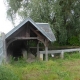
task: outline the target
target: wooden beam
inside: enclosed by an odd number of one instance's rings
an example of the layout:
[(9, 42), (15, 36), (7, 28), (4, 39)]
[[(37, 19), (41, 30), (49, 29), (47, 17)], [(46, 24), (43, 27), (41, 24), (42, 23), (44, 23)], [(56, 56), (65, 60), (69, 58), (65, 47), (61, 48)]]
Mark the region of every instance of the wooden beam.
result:
[(7, 49), (11, 43), (17, 39), (14, 39), (16, 38), (12, 39), (5, 45), (7, 45)]
[(23, 40), (34, 39), (38, 39), (38, 37), (15, 37), (16, 40)]
[(41, 36), (37, 31), (32, 28), (30, 28), (36, 35), (43, 39), (45, 39), (45, 37)]
[(32, 28), (29, 28), (36, 34), (37, 34), (39, 42), (40, 40), (45, 46), (45, 42), (44, 41), (45, 37), (41, 36), (37, 31)]
[(16, 37), (12, 39), (7, 43), (7, 49), (8, 47), (13, 41), (18, 40), (26, 40), (33, 39), (37, 39), (38, 40), (40, 38), (36, 37)]
[(40, 30), (35, 30), (38, 31)]

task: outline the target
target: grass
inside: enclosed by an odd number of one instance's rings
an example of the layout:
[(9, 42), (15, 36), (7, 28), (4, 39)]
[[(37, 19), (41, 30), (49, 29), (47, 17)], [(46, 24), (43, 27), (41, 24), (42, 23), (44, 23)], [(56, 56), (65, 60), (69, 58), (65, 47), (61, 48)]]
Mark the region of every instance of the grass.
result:
[(43, 61), (36, 61), (32, 63), (28, 63), (23, 60), (21, 60), (14, 62), (16, 61), (11, 62), (11, 64), (3, 64), (3, 66), (5, 66), (10, 70), (16, 74), (19, 78), (21, 80), (80, 80), (80, 55), (77, 51), (77, 53), (69, 53), (71, 54), (65, 53), (65, 58), (63, 59), (51, 59), (47, 62)]

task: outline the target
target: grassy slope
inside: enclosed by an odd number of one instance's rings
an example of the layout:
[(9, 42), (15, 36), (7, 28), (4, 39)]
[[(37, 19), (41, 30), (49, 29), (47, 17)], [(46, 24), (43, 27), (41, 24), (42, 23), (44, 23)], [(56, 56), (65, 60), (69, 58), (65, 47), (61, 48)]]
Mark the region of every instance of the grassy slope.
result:
[(7, 64), (7, 65), (6, 67), (13, 71), (20, 79), (21, 80), (80, 80), (80, 55), (79, 53), (75, 53), (73, 54), (69, 54), (71, 55), (65, 54), (65, 59), (61, 60), (63, 59), (52, 59), (47, 62), (43, 61), (37, 61), (33, 63), (27, 63), (21, 60), (20, 60), (17, 62), (13, 62), (13, 64)]

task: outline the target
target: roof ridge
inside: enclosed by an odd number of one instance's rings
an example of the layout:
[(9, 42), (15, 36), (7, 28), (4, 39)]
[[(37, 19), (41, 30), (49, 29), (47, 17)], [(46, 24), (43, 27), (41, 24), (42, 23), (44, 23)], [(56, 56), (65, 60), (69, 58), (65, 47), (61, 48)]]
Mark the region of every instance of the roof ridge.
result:
[(38, 24), (48, 24), (50, 23), (45, 23), (39, 22), (41, 23), (37, 22), (35, 23)]

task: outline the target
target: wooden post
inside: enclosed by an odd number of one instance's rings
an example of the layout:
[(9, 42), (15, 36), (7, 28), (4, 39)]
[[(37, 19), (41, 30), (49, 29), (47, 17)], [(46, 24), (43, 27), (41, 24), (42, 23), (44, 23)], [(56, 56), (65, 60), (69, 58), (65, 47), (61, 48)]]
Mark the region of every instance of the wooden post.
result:
[(38, 40), (37, 47), (37, 58), (40, 59), (39, 48), (39, 42)]
[(46, 38), (45, 43), (45, 60), (48, 61), (48, 40)]
[(40, 54), (40, 60), (44, 61), (43, 60), (43, 54)]
[(26, 61), (27, 59), (27, 51), (26, 50), (22, 50), (23, 57)]
[(61, 59), (65, 58), (64, 57), (64, 53), (63, 50), (60, 54)]
[(48, 61), (48, 48), (49, 47), (45, 46), (45, 60)]
[(79, 52), (80, 54), (80, 49)]

